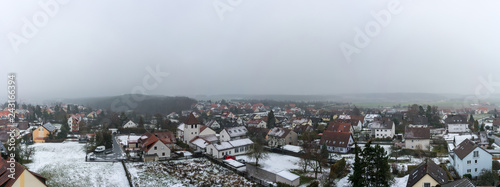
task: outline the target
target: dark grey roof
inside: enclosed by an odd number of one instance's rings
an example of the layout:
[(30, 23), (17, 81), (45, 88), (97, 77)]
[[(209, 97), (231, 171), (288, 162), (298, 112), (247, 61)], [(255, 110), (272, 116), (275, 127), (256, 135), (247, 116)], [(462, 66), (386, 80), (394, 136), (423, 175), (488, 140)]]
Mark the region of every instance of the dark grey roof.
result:
[(463, 178), (455, 181), (453, 181), (451, 182), (440, 186), (444, 187), (475, 187), (474, 183), (473, 185), (472, 182), (466, 177)]
[(448, 124), (466, 124), (468, 123), (467, 116), (463, 115), (452, 115), (448, 116), (445, 120), (445, 123)]
[(448, 178), (445, 170), (440, 167), (433, 162), (432, 160), (428, 159), (427, 160), (420, 164), (418, 167), (411, 171), (408, 180), (407, 187), (410, 187), (417, 183), (419, 180), (427, 174), (440, 184), (444, 184), (448, 183)]
[(56, 129), (55, 126), (53, 126), (50, 122), (43, 125), (43, 127), (49, 131), (54, 131)]
[(412, 128), (408, 127), (406, 128), (405, 129), (405, 133), (404, 135), (405, 139), (430, 139), (430, 129), (428, 128)]

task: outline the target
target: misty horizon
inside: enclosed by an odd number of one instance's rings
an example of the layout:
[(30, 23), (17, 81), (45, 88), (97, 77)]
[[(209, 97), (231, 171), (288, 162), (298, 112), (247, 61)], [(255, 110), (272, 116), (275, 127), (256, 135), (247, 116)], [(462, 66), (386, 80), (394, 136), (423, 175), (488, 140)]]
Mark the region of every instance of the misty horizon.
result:
[[(4, 76), (14, 72), (17, 76), (17, 90), (19, 101), (113, 96), (137, 93), (149, 95), (183, 96), (212, 95), (322, 95), (404, 93), (424, 93), (446, 95), (481, 95), (488, 96), (500, 93), (495, 90), (496, 85), (499, 55), (495, 52), (500, 26), (493, 24), (499, 15), (495, 8), (500, 2), (492, 1), (483, 2), (451, 1), (436, 2), (428, 1), (383, 1), (359, 3), (355, 2), (333, 1), (302, 2), (298, 1), (242, 1), (232, 4), (218, 0), (206, 2), (166, 2), (160, 1), (142, 2), (58, 1), (57, 8), (38, 2), (0, 2), (0, 61), (7, 66), (0, 71)], [(7, 88), (7, 81), (0, 81), (0, 86)], [(3, 91), (0, 97), (7, 98), (7, 94)], [(466, 12), (452, 10), (466, 8)]]

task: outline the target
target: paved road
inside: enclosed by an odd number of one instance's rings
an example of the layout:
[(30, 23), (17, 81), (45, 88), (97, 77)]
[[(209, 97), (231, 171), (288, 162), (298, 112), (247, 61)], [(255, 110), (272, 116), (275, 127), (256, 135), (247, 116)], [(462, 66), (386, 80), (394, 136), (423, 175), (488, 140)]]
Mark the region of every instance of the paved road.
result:
[[(110, 149), (106, 149), (106, 151), (99, 153), (95, 153), (96, 158), (95, 161), (111, 161), (109, 162), (120, 161), (122, 158), (123, 160), (123, 153), (124, 153), (120, 146), (116, 140), (115, 135), (113, 135), (112, 138), (113, 143), (113, 147)], [(109, 151), (110, 150), (113, 152), (110, 154), (106, 154), (105, 152)]]

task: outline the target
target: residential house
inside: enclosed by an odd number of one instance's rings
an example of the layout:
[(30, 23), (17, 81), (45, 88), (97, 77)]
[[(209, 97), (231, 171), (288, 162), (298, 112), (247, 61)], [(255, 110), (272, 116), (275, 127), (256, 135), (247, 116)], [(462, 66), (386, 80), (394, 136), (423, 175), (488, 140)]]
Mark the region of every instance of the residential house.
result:
[(454, 167), (456, 172), (461, 176), (466, 174), (470, 174), (474, 178), (478, 176), (483, 169), (490, 170), (492, 169), (492, 155), (484, 149), (477, 145), (473, 141), (466, 139), (461, 143), (452, 150), (454, 151), (449, 152), (449, 158), (450, 164)]
[(390, 138), (394, 137), (395, 133), (395, 127), (394, 122), (393, 122), (390, 120), (375, 120), (370, 124), (371, 134), (373, 137), (378, 138)]
[[(23, 166), (17, 162), (8, 162), (6, 161), (12, 158), (0, 158), (0, 186), (5, 187), (22, 187), (26, 186), (31, 187), (46, 187), (46, 178), (36, 173), (30, 171)], [(12, 173), (12, 167), (14, 172)]]
[(293, 131), (289, 129), (277, 127), (273, 127), (268, 134), (268, 145), (271, 147), (279, 147), (285, 145), (297, 145), (297, 140), (298, 138), (297, 134)]
[(206, 151), (206, 146), (208, 146), (210, 144), (218, 142), (219, 140), (216, 134), (210, 134), (208, 135), (204, 135), (198, 136), (192, 139), (189, 144), (195, 151), (202, 151), (204, 154)]
[(445, 122), (445, 123), (447, 126), (448, 133), (461, 133), (470, 132), (469, 128), (468, 127), (467, 116), (461, 115), (450, 115), (446, 117)]
[(215, 120), (212, 120), (208, 122), (205, 124), (206, 126), (212, 129), (218, 129), (222, 126)]
[(332, 152), (341, 153), (345, 153), (349, 152), (354, 142), (354, 140), (351, 133), (349, 132), (340, 132), (330, 131), (326, 130), (328, 131), (324, 131), (320, 141), (320, 145), (326, 145), (328, 150), (328, 151)]
[(479, 107), (475, 110), (475, 114), (487, 114), (489, 111), (490, 110), (486, 107)]
[(359, 116), (351, 115), (351, 125), (354, 131), (361, 131), (363, 127), (364, 123), (364, 116)]
[(168, 147), (167, 144), (171, 144), (172, 142), (168, 140), (171, 138), (165, 139), (161, 139), (159, 138), (155, 135), (148, 133), (147, 134), (149, 135), (147, 139), (141, 141), (142, 157), (144, 162), (163, 160), (170, 157), (171, 152), (171, 148)]
[(219, 142), (210, 144), (206, 146), (206, 154), (207, 154), (215, 158), (222, 158), (226, 155), (239, 155), (248, 153), (250, 149), (251, 144), (253, 144), (253, 143), (250, 139), (246, 138), (245, 139), (241, 139), (223, 142)]
[(70, 128), (70, 132), (78, 132), (79, 130), (79, 125), (82, 119), (80, 115), (73, 115), (73, 114), (68, 118), (67, 123)]
[(137, 128), (138, 126), (139, 125), (135, 123), (131, 120), (127, 120), (129, 121), (125, 121), (122, 125), (123, 128)]
[(405, 148), (419, 150), (417, 149), (424, 150), (429, 150), (430, 148), (430, 129), (428, 128), (416, 128), (406, 127), (404, 136), (405, 142)]
[(366, 114), (364, 118), (364, 124), (370, 123), (374, 121), (375, 119), (380, 118), (382, 117), (378, 114)]
[(242, 126), (238, 126), (236, 127), (226, 128), (222, 130), (219, 134), (219, 137), (220, 141), (228, 141), (240, 139), (245, 138), (248, 132), (246, 127)]
[(303, 135), (301, 134), (308, 132), (312, 132), (314, 130), (312, 126), (306, 125), (300, 125), (296, 126), (293, 130), (295, 132), (299, 135)]
[(302, 118), (298, 117), (296, 118), (292, 118), (290, 122), (291, 126), (292, 124), (292, 128), (293, 128), (298, 125), (308, 125), (312, 126), (312, 120), (308, 118)]
[(32, 136), (33, 134), (33, 139), (35, 143), (44, 143), (46, 138), (48, 138), (50, 134), (51, 135), (55, 136), (56, 134), (56, 127), (50, 123), (46, 123), (46, 124), (40, 126), (33, 131)]
[(246, 123), (248, 127), (264, 128), (267, 128), (267, 122), (261, 119), (251, 119), (246, 122)]
[(429, 187), (433, 186), (442, 185), (448, 183), (448, 177), (446, 171), (440, 167), (431, 160), (427, 158), (424, 162), (417, 166), (414, 170), (410, 171), (410, 173), (408, 178), (407, 187)]
[(341, 132), (348, 132), (353, 133), (354, 131), (354, 130), (351, 125), (351, 123), (344, 123), (330, 122), (330, 124), (328, 125), (326, 130), (328, 131)]

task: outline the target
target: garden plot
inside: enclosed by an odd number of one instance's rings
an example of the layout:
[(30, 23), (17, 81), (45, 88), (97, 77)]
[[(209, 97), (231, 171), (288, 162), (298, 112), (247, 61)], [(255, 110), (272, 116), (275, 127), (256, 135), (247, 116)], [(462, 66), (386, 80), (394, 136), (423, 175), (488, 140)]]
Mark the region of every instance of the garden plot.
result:
[(47, 178), (47, 186), (70, 186), (74, 187), (101, 186), (115, 186), (119, 187), (124, 186), (128, 186), (128, 182), (122, 164), (118, 162), (85, 162), (84, 144), (80, 144), (75, 142), (70, 142), (66, 143), (37, 143), (32, 145), (36, 150), (32, 163), (25, 165), (32, 171), (38, 173)]
[(245, 178), (236, 174), (232, 171), (211, 162), (204, 158), (200, 158), (196, 159), (192, 159), (173, 161), (169, 165), (169, 162), (130, 163), (127, 163), (127, 167), (131, 175), (134, 186), (182, 186), (200, 186), (205, 184), (211, 186), (256, 186), (253, 182), (249, 181)]

